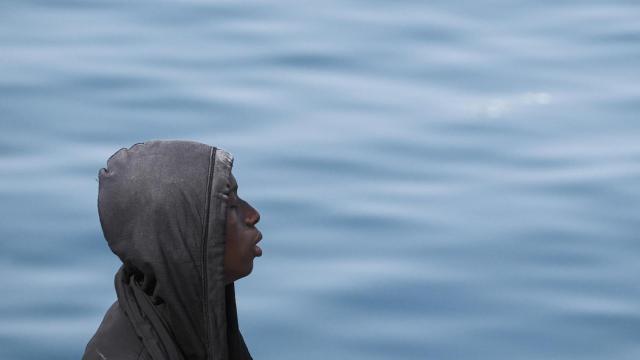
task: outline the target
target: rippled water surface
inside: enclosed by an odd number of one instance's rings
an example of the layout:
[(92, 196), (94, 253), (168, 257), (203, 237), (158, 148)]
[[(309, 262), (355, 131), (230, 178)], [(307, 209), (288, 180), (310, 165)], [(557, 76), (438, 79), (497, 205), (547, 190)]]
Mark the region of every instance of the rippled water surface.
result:
[(261, 211), (264, 257), (257, 259), (252, 275), (236, 283), (240, 327), (255, 359), (640, 359), (640, 66), (640, 7), (636, 1), (325, 1), (320, 4), (296, 1), (21, 1), (0, 2), (0, 351), (0, 359), (78, 359), (115, 296), (112, 278), (119, 264), (102, 237), (96, 207), (98, 170), (115, 150), (149, 139), (193, 139), (232, 151), (241, 194)]

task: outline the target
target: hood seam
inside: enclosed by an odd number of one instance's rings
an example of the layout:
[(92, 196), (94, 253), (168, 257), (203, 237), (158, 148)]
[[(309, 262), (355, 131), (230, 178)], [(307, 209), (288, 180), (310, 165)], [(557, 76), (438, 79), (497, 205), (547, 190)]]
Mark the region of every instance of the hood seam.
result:
[(203, 311), (205, 319), (205, 359), (208, 359), (210, 354), (210, 318), (208, 306), (209, 299), (208, 296), (208, 291), (207, 260), (208, 254), (207, 250), (208, 246), (208, 237), (211, 195), (214, 173), (214, 167), (216, 148), (212, 147), (210, 152), (208, 176), (206, 193), (205, 214), (203, 228), (204, 227), (202, 245), (202, 279), (203, 301)]

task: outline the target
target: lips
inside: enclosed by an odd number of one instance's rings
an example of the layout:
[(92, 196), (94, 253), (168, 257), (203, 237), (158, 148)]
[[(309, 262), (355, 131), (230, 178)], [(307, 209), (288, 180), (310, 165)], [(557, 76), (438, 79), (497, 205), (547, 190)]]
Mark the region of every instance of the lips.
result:
[(258, 257), (262, 256), (262, 249), (256, 244), (262, 240), (262, 234), (259, 230), (257, 235), (254, 247), (255, 256)]

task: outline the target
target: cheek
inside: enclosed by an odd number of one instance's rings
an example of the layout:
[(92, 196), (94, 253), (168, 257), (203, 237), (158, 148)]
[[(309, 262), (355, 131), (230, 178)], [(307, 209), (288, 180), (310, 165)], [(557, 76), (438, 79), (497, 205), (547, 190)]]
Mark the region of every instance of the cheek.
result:
[(237, 213), (235, 208), (227, 208), (227, 210), (226, 223), (227, 227), (234, 226), (237, 222)]
[(227, 244), (232, 254), (236, 254), (243, 252), (242, 248), (243, 240), (243, 229), (241, 224), (235, 220), (238, 218), (235, 214), (229, 214), (232, 215), (226, 219), (228, 219), (227, 223), (226, 228), (227, 235), (226, 236)]
[(238, 213), (236, 208), (228, 209), (226, 221), (226, 230), (229, 236), (237, 239), (240, 234), (241, 229), (241, 225), (239, 221)]
[(231, 209), (227, 216), (226, 230), (228, 234), (227, 238), (230, 238), (235, 244), (233, 245), (237, 248), (243, 248), (246, 243), (248, 238), (245, 232), (246, 229), (240, 221), (238, 221), (239, 215), (236, 209)]

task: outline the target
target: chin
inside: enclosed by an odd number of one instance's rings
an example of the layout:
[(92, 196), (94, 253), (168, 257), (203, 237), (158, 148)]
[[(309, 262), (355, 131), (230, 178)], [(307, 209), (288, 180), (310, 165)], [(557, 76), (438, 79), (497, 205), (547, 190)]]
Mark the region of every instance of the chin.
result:
[(253, 269), (253, 262), (252, 260), (248, 267), (246, 271), (245, 270), (245, 275), (243, 276), (246, 276), (250, 274), (251, 274), (251, 273)]

